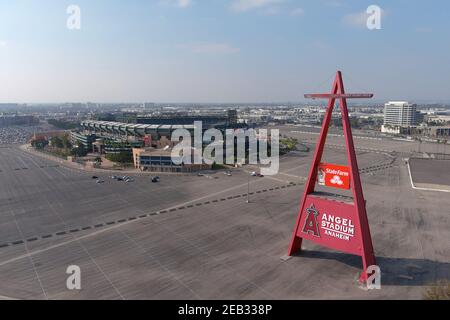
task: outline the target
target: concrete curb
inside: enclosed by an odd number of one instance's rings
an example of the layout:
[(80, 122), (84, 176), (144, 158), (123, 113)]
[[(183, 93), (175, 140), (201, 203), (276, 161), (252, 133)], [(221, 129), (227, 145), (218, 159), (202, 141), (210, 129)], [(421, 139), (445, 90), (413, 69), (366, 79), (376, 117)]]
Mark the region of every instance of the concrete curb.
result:
[(427, 188), (417, 187), (414, 183), (412, 177), (410, 165), (408, 159), (408, 163), (407, 163), (410, 180), (412, 188), (412, 189), (426, 191), (443, 192), (450, 193), (450, 190), (439, 189)]

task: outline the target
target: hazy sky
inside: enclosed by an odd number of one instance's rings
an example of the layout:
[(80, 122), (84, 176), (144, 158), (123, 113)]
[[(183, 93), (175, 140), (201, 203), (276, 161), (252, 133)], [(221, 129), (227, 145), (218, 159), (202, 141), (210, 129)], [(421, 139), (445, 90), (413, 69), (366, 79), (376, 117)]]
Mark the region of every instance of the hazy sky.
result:
[[(87, 0), (0, 0), (0, 102), (59, 102), (72, 101), (113, 102), (125, 101), (174, 102), (274, 102), (301, 101), (304, 92), (329, 90), (332, 76), (337, 69), (343, 70), (348, 91), (373, 91), (378, 100), (411, 100), (450, 101), (450, 2), (446, 0), (420, 1), (394, 0), (322, 0)], [(367, 30), (365, 11), (371, 3), (383, 8), (382, 30)], [(81, 10), (81, 30), (69, 30), (66, 26), (68, 5), (77, 4)]]

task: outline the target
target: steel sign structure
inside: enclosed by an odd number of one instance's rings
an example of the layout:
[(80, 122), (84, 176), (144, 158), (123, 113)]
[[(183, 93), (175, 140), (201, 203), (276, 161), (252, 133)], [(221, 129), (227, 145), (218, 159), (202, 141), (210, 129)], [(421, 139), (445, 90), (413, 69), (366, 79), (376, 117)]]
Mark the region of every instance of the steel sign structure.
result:
[[(307, 94), (304, 98), (328, 98), (328, 104), (309, 174), (289, 249), (288, 256), (301, 252), (303, 239), (314, 242), (320, 245), (347, 253), (362, 256), (363, 271), (359, 280), (365, 282), (368, 276), (367, 271), (368, 267), (376, 264), (366, 210), (366, 204), (363, 193), (359, 173), (346, 100), (352, 98), (371, 98), (374, 94), (346, 94), (341, 74), (339, 70), (336, 75), (331, 93), (327, 94)], [(334, 106), (337, 99), (339, 99), (348, 161), (348, 167), (338, 167), (321, 163), (322, 157)], [(346, 189), (348, 183), (353, 197), (347, 200), (339, 197), (331, 197), (325, 193), (314, 192), (320, 168), (322, 175), (328, 166), (331, 173), (336, 172), (337, 178), (333, 176), (333, 180), (323, 185)], [(349, 176), (342, 175), (344, 171)], [(337, 180), (343, 180), (342, 184)]]

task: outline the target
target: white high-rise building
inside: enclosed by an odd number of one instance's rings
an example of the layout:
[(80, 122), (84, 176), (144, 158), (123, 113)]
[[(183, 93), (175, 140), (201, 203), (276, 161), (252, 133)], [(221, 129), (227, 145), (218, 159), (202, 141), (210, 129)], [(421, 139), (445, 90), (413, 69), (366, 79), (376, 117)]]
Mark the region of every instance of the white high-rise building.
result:
[(388, 129), (395, 129), (416, 126), (417, 124), (417, 108), (416, 104), (410, 104), (404, 101), (392, 101), (385, 104), (384, 113), (384, 120), (383, 131), (389, 131)]

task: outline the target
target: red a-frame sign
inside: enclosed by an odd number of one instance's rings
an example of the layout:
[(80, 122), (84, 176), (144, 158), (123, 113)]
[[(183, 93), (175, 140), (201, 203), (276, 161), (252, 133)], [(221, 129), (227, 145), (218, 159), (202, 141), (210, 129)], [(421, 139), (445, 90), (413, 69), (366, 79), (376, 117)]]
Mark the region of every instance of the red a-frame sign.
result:
[[(291, 256), (301, 250), (302, 240), (305, 239), (319, 244), (323, 246), (362, 257), (363, 271), (360, 278), (363, 282), (367, 280), (367, 267), (376, 264), (366, 210), (366, 206), (361, 184), (354, 146), (346, 99), (351, 98), (372, 98), (374, 94), (345, 94), (341, 71), (337, 71), (331, 94), (307, 94), (304, 98), (325, 98), (329, 100), (321, 131), (305, 188), (288, 255)], [(319, 169), (322, 165), (321, 160), (336, 98), (339, 99), (348, 159), (348, 168), (353, 198), (351, 201), (344, 201), (339, 198), (331, 198), (325, 194), (314, 192)]]

